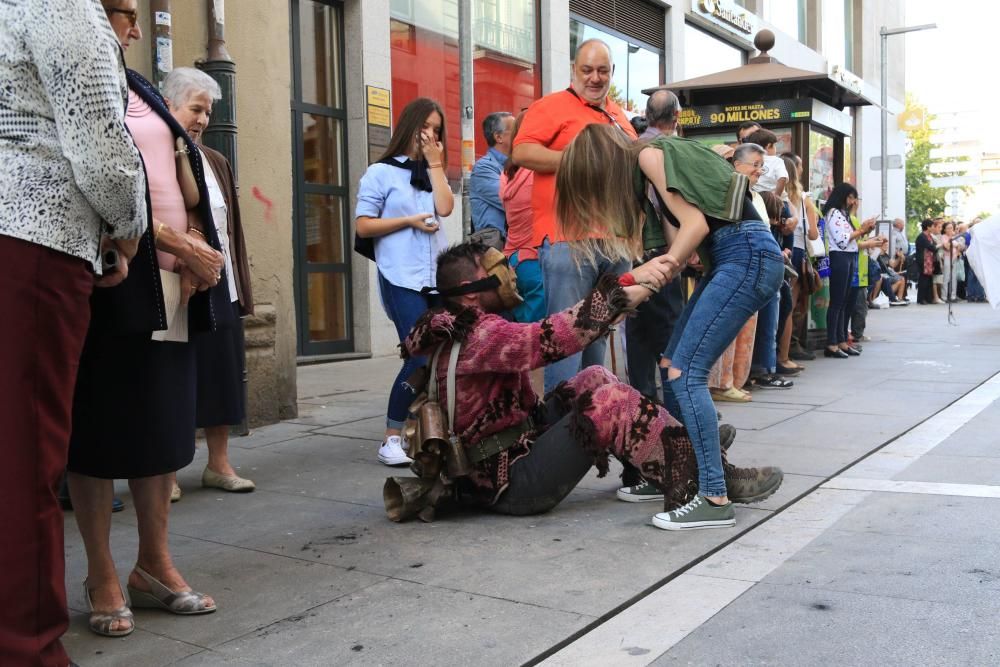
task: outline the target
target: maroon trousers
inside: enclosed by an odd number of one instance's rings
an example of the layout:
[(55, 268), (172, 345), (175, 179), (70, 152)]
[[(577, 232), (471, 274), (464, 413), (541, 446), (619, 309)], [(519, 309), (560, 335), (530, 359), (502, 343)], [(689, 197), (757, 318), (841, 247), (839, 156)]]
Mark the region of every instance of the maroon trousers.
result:
[(3, 545), (0, 549), (0, 665), (37, 665), (66, 667), (68, 659), (59, 639), (69, 625), (64, 580), (63, 517), (57, 498), (57, 488), (65, 467), (71, 427), (71, 410), (78, 365), (90, 318), (89, 298), (94, 282), (85, 261), (35, 244), (0, 235), (0, 490), (0, 524), (3, 528)]

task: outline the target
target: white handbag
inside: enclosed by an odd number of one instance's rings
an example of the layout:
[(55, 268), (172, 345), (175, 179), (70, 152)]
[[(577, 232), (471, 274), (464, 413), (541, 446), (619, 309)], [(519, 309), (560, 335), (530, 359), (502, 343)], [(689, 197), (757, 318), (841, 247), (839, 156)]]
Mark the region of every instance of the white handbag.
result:
[(815, 240), (809, 239), (808, 234), (807, 219), (804, 195), (800, 195), (800, 212), (803, 228), (803, 236), (807, 257), (812, 258), (826, 257), (827, 251), (822, 234)]

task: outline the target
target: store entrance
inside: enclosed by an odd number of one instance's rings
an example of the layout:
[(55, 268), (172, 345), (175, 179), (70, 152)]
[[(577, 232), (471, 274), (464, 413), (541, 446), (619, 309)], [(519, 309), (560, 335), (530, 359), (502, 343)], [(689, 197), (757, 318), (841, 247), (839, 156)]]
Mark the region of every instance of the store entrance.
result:
[(294, 270), (298, 353), (303, 356), (351, 352), (354, 348), (351, 296), (350, 247), (349, 243), (350, 221), (346, 153), (346, 108), (344, 85), (343, 8), (341, 3), (312, 0), (291, 0), (293, 87), (291, 104), (293, 132), (294, 198), (293, 210)]

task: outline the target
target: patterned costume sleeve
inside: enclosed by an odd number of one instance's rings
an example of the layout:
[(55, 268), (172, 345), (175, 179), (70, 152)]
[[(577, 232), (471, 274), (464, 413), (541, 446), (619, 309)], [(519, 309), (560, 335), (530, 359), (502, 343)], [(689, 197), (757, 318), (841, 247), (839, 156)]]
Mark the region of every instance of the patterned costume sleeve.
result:
[(606, 274), (599, 281), (593, 292), (580, 302), (568, 309), (545, 318), (539, 322), (530, 324), (509, 322), (499, 317), (485, 318), (472, 329), (464, 343), (458, 372), (491, 372), (506, 373), (526, 371), (542, 367), (581, 351), (592, 342), (605, 335), (612, 323), (627, 308), (627, 300), (614, 275)]
[(137, 238), (146, 230), (145, 177), (138, 151), (125, 126), (124, 74), (117, 46), (100, 6), (95, 2), (59, 2), (55, 0), (40, 0), (24, 10), (31, 13), (26, 19), (27, 40), (40, 78), (51, 104), (63, 154), (71, 164), (76, 185), (92, 207), (113, 230), (112, 235), (118, 238)]
[(607, 333), (610, 326), (627, 308), (627, 298), (614, 275), (606, 274), (600, 278), (593, 292), (575, 306), (534, 323), (512, 323), (496, 315), (486, 315), (474, 308), (448, 308), (429, 311), (422, 316), (401, 346), (404, 357), (431, 354), (443, 341), (456, 339), (464, 341), (458, 369), (460, 374), (489, 372), (514, 373), (539, 368), (581, 351), (589, 344)]

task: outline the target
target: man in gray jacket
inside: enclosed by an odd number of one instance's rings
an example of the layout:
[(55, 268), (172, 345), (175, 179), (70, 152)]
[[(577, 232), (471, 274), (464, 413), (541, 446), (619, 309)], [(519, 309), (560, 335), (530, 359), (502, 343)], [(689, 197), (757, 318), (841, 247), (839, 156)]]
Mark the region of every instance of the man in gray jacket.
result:
[[(112, 286), (125, 278), (140, 235), (146, 230), (145, 179), (139, 155), (125, 127), (126, 83), (119, 48), (99, 0), (7, 0), (0, 4), (0, 197), (0, 367), (0, 488), (4, 489), (0, 515), (5, 541), (0, 557), (0, 665), (66, 665), (70, 662), (58, 639), (68, 626), (64, 581), (63, 518), (55, 493), (66, 464), (76, 372), (90, 317), (89, 299), (94, 286)], [(105, 370), (111, 375), (124, 370), (113, 367)]]

